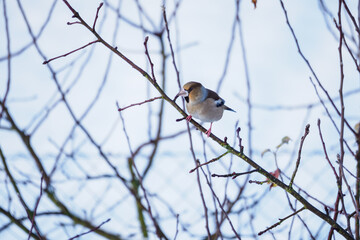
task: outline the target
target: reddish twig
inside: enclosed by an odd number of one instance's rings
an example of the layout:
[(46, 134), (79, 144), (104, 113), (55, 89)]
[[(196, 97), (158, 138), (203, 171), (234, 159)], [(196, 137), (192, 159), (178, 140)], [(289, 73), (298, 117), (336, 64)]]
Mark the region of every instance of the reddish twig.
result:
[(298, 169), (300, 162), (302, 149), (304, 141), (306, 137), (309, 133), (310, 126), (308, 123), (305, 128), (305, 132), (301, 139), (300, 145), (298, 153), (298, 157), (296, 163), (295, 169), (292, 176), (289, 184), (289, 188), (292, 188), (292, 185)]
[(291, 214), (286, 217), (281, 219), (280, 217), (279, 221), (280, 222), (278, 222), (264, 230), (264, 231), (259, 232), (258, 235), (261, 235), (266, 232), (276, 227), (289, 218), (296, 215), (297, 214), (302, 211), (306, 209), (307, 208), (303, 207), (302, 208), (295, 212)]
[(65, 57), (80, 50), (85, 48), (95, 43), (100, 42), (100, 40), (96, 40), (94, 41), (93, 41), (81, 47), (76, 49), (64, 54), (50, 59), (43, 62), (43, 64), (48, 64), (50, 62), (59, 58)]
[(145, 49), (145, 53), (148, 59), (150, 65), (152, 76), (153, 81), (156, 82), (156, 80), (154, 72), (154, 65), (152, 61), (151, 60), (150, 55), (148, 51), (147, 43), (149, 38), (150, 37), (146, 36), (144, 42)]
[(89, 230), (89, 231), (79, 234), (71, 238), (68, 239), (70, 240), (74, 240), (72, 239), (78, 238), (85, 235), (95, 231), (97, 230), (103, 225), (111, 220), (110, 218), (108, 219), (103, 222), (98, 226), (94, 228)]
[(31, 223), (31, 227), (29, 231), (28, 240), (29, 240), (32, 235), (32, 230), (34, 226), (36, 213), (37, 211), (38, 205), (39, 207), (40, 200), (42, 196), (42, 188), (44, 177), (44, 175), (42, 175), (40, 185), (40, 193), (38, 198), (34, 209), (32, 218)]
[(198, 168), (203, 166), (206, 165), (207, 165), (218, 160), (230, 152), (228, 151), (227, 151), (218, 157), (214, 158), (207, 162), (201, 164), (197, 164), (197, 166), (189, 171), (189, 173), (191, 173), (198, 169)]
[(95, 31), (95, 27), (98, 17), (99, 10), (100, 10), (103, 5), (103, 2), (101, 2), (97, 9), (96, 14), (93, 25), (92, 29), (94, 30), (92, 31)]
[(123, 108), (118, 108), (118, 111), (122, 111), (126, 109), (134, 106), (141, 105), (145, 103), (151, 102), (158, 99), (162, 99), (164, 97), (160, 96), (159, 97), (155, 97), (144, 101), (139, 103), (135, 103), (130, 105)]
[[(318, 84), (322, 90), (325, 94), (331, 104), (338, 115), (341, 117), (341, 113), (335, 104), (328, 92), (322, 84), (315, 71), (309, 61), (305, 56), (302, 51), (299, 43), (295, 33), (290, 23), (288, 16), (283, 0), (279, 0), (285, 16), (286, 22), (294, 39), (298, 52), (302, 58), (305, 62), (315, 79)], [(355, 134), (355, 132), (354, 130), (349, 123), (348, 123), (345, 118), (345, 123), (350, 131)]]
[[(321, 122), (319, 118), (317, 124), (318, 126), (319, 134), (322, 144), (326, 160), (327, 160), (330, 166), (333, 171), (336, 181), (338, 188), (337, 199), (336, 197), (335, 203), (333, 220), (336, 222), (339, 214), (339, 209), (338, 211), (340, 200), (341, 198), (342, 200), (343, 193), (342, 195), (342, 190), (341, 184), (342, 186), (341, 180), (338, 175), (329, 158), (327, 152), (324, 140), (323, 139), (322, 132), (320, 126)], [(331, 240), (334, 232), (334, 228), (332, 226), (331, 228), (328, 235), (328, 240)]]
[(353, 24), (353, 28), (354, 27), (356, 32), (360, 35), (360, 30), (357, 22), (355, 18), (352, 14), (345, 0), (341, 0), (342, 4), (344, 4), (344, 7)]
[(321, 121), (319, 118), (317, 124), (318, 126), (319, 134), (322, 144), (326, 160), (327, 160), (330, 166), (333, 171), (334, 175), (335, 176), (337, 181), (339, 181), (339, 177), (337, 173), (328, 156), (324, 140), (322, 135), (321, 126), (320, 128)]
[(167, 34), (167, 38), (168, 40), (171, 53), (173, 65), (176, 73), (177, 78), (177, 82), (180, 89), (181, 88), (180, 79), (180, 74), (177, 67), (175, 59), (175, 56), (172, 43), (170, 37), (170, 32), (168, 24), (168, 21), (166, 15), (166, 10), (164, 5), (163, 10), (163, 15), (165, 26), (165, 27)]
[(236, 131), (236, 135), (239, 142), (239, 150), (242, 154), (243, 152), (244, 147), (242, 145), (242, 138), (240, 137), (240, 133), (241, 129), (239, 126)]
[(80, 21), (79, 21), (74, 21), (76, 22), (67, 22), (67, 25), (82, 24)]
[[(343, 58), (342, 47), (343, 43), (344, 35), (342, 28), (342, 3), (345, 3), (345, 1), (339, 0), (338, 14), (338, 24), (336, 24), (336, 20), (334, 18), (334, 22), (338, 29), (339, 33), (339, 44), (338, 49), (339, 57), (340, 79), (339, 93), (341, 110), (340, 108), (340, 118), (341, 116), (340, 127), (339, 139), (340, 149), (340, 154), (337, 155), (339, 163), (339, 172), (340, 178), (342, 178), (349, 191), (350, 198), (353, 202), (356, 213), (355, 218), (355, 238), (358, 239), (360, 238), (359, 227), (359, 207), (354, 196), (351, 188), (346, 178), (343, 167), (345, 151), (344, 148), (344, 129), (346, 120), (345, 117), (345, 107), (343, 94), (344, 76), (344, 71)], [(347, 223), (348, 225), (349, 230), (351, 226), (350, 221), (348, 217)], [(356, 134), (354, 130), (350, 129), (354, 134)], [(356, 189), (356, 194), (360, 190)]]

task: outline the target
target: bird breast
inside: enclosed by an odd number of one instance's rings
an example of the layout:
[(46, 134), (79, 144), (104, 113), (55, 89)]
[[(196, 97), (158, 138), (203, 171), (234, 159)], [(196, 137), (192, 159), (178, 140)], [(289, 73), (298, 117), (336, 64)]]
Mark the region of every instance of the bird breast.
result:
[(194, 117), (195, 118), (200, 120), (204, 122), (212, 122), (220, 120), (222, 118), (224, 109), (223, 106), (217, 107), (215, 102), (214, 99), (209, 98), (204, 101), (200, 103), (193, 104), (190, 100), (190, 102), (186, 104), (187, 109), (188, 113)]

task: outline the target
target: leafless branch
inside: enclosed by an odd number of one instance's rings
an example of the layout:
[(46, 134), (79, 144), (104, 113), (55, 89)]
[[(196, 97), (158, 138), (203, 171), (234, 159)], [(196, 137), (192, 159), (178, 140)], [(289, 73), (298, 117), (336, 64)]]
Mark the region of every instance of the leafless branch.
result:
[(95, 43), (99, 42), (99, 40), (95, 40), (95, 41), (90, 42), (87, 44), (83, 46), (69, 52), (65, 54), (52, 58), (43, 62), (43, 64), (47, 64), (52, 61), (60, 58), (65, 57), (80, 50), (85, 48)]
[(118, 111), (122, 111), (128, 108), (135, 106), (141, 105), (145, 103), (148, 103), (154, 101), (158, 99), (162, 99), (163, 97), (161, 96), (159, 97), (155, 97), (144, 101), (139, 103), (135, 103), (128, 106), (122, 108), (118, 108)]

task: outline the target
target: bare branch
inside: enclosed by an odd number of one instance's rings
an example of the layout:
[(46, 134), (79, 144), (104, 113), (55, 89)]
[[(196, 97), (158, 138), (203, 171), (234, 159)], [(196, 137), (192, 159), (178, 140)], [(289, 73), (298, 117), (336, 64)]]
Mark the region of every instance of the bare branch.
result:
[(148, 103), (154, 101), (158, 99), (162, 99), (163, 97), (161, 96), (159, 97), (155, 97), (144, 101), (139, 103), (135, 103), (130, 105), (123, 108), (118, 108), (118, 111), (122, 111), (128, 108), (135, 106), (141, 105), (145, 103)]
[(88, 231), (77, 235), (73, 237), (69, 238), (69, 240), (72, 240), (83, 236), (90, 233), (95, 231), (101, 228), (101, 226), (110, 221), (111, 220), (110, 218), (106, 220), (96, 227), (92, 229), (91, 229)]
[(189, 173), (191, 173), (198, 169), (198, 168), (209, 164), (219, 160), (221, 158), (229, 153), (228, 151), (219, 156), (210, 160), (210, 161), (200, 164), (199, 164), (194, 168), (189, 171)]
[(93, 31), (95, 31), (95, 27), (98, 17), (99, 12), (102, 6), (103, 6), (103, 2), (101, 2), (98, 7), (96, 13), (95, 20), (94, 18), (93, 28), (92, 26)]
[(220, 174), (213, 174), (210, 176), (215, 177), (232, 177), (232, 179), (234, 179), (239, 176), (244, 175), (250, 174), (255, 172), (259, 172), (256, 170), (253, 170), (249, 171), (240, 173), (236, 173), (234, 172), (230, 174), (218, 175)]
[(59, 58), (65, 57), (80, 50), (85, 48), (95, 43), (99, 42), (99, 40), (94, 40), (96, 41), (93, 41), (83, 46), (69, 52), (65, 54), (52, 58), (43, 62), (43, 64), (48, 64), (50, 62)]
[(304, 206), (303, 208), (302, 208), (295, 212), (291, 214), (284, 218), (280, 218), (279, 221), (280, 222), (278, 222), (264, 230), (264, 231), (259, 232), (258, 235), (261, 235), (270, 230), (278, 226), (283, 222), (289, 218), (294, 216), (300, 212), (306, 209)]
[(299, 167), (300, 163), (302, 149), (304, 141), (306, 137), (309, 133), (310, 126), (308, 123), (305, 128), (305, 132), (302, 138), (301, 139), (300, 145), (298, 153), (298, 157), (297, 159), (295, 168), (293, 173), (289, 184), (289, 188), (292, 188), (292, 186), (294, 179)]

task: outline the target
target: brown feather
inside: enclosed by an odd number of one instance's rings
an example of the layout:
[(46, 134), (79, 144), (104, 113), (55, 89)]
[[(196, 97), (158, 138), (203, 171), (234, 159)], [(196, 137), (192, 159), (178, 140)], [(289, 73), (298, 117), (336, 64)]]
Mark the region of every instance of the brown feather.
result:
[(207, 89), (208, 93), (208, 96), (206, 96), (215, 100), (217, 100), (221, 99), (217, 93), (209, 89)]

